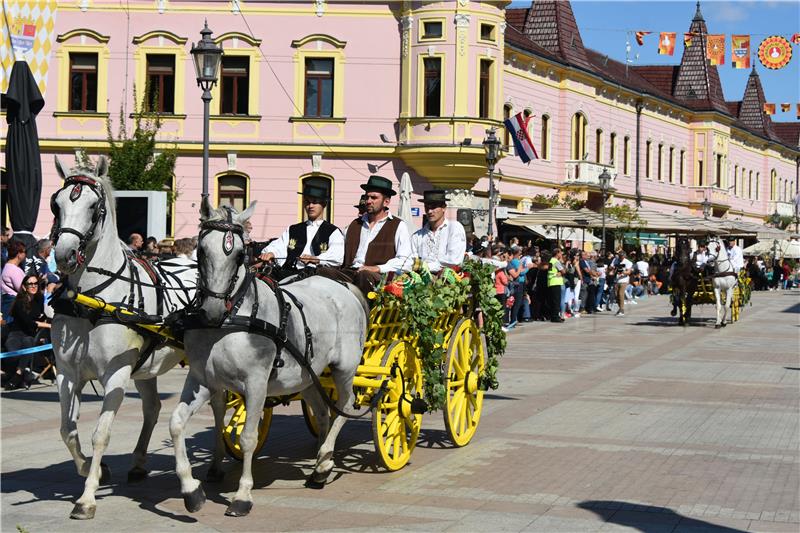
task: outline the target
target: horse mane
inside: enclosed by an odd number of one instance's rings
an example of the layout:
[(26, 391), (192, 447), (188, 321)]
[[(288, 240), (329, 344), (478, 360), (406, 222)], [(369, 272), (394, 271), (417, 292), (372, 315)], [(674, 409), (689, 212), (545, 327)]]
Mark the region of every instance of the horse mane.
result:
[[(230, 210), (234, 215), (238, 215), (239, 213), (236, 209), (231, 206), (221, 206), (217, 208), (212, 208), (211, 213), (205, 221), (207, 222), (216, 221), (222, 221), (227, 222), (228, 218), (228, 211)], [(243, 224), (233, 218), (233, 224), (243, 227)]]

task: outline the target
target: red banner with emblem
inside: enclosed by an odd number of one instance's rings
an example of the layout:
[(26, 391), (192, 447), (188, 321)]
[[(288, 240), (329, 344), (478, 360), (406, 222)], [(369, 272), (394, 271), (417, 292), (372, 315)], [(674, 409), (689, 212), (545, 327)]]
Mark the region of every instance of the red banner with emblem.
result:
[(710, 34), (706, 36), (707, 54), (707, 58), (710, 62), (711, 65), (720, 65), (724, 64), (725, 52), (725, 34)]
[(733, 68), (738, 69), (749, 69), (751, 52), (750, 47), (750, 35), (731, 35), (732, 52), (731, 60)]

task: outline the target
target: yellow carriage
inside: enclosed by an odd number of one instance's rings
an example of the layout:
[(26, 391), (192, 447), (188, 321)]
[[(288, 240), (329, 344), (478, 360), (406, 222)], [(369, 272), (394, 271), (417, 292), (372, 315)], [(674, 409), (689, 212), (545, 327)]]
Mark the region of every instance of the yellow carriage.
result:
[[(735, 322), (739, 320), (742, 307), (750, 302), (751, 286), (751, 280), (743, 268), (738, 275), (738, 282), (733, 291), (731, 307), (731, 321)], [(698, 284), (693, 296), (693, 305), (704, 304), (716, 304), (712, 277), (706, 277), (701, 273), (698, 279)], [(726, 305), (724, 291), (721, 295), (723, 305)]]

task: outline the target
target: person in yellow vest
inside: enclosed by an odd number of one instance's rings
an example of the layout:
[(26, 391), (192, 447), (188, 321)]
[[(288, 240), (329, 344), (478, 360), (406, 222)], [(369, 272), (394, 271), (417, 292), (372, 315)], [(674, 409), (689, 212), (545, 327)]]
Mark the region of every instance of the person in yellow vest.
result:
[(560, 248), (553, 249), (553, 256), (550, 260), (550, 266), (547, 276), (547, 287), (548, 285), (547, 299), (550, 321), (558, 323), (565, 321), (561, 316), (564, 291), (564, 279), (565, 267), (562, 261), (562, 252)]
[(365, 293), (371, 291), (380, 281), (383, 274), (405, 272), (413, 265), (413, 256), (410, 237), (406, 224), (399, 218), (392, 215), (389, 209), (391, 198), (396, 194), (389, 179), (374, 174), (361, 187), (365, 192), (366, 212), (348, 225), (345, 237), (343, 268), (339, 270), (320, 266), (318, 273), (325, 276), (354, 283)]

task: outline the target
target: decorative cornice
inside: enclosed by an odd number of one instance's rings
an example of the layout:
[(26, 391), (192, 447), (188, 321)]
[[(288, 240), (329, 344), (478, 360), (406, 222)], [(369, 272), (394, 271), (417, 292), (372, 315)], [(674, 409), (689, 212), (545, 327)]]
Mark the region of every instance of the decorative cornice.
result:
[(247, 34), (240, 32), (227, 32), (215, 38), (214, 41), (217, 45), (226, 40), (234, 39), (234, 38), (244, 42), (252, 46), (257, 47), (261, 45), (262, 41), (261, 39), (256, 39)]
[(164, 30), (154, 30), (133, 38), (132, 43), (138, 45), (151, 39), (157, 37), (163, 37), (170, 40), (176, 44), (183, 45), (187, 43), (188, 39), (184, 37), (181, 37), (171, 32)]
[(454, 21), (455, 25), (459, 28), (465, 28), (469, 27), (470, 21), (470, 15), (461, 13), (454, 15)]
[(85, 28), (78, 28), (59, 35), (56, 37), (56, 41), (60, 43), (77, 36), (85, 35), (90, 37), (96, 41), (102, 43), (108, 43), (111, 37), (102, 35), (93, 30)]
[(337, 48), (342, 49), (346, 46), (347, 42), (339, 40), (327, 34), (311, 34), (301, 39), (292, 41), (291, 45), (295, 48), (299, 48), (309, 43), (310, 42), (318, 40), (326, 42)]

